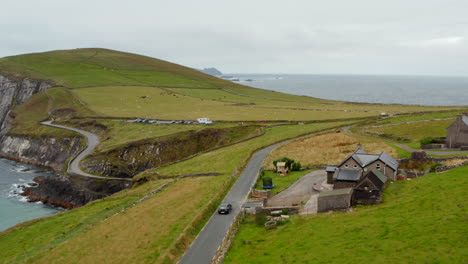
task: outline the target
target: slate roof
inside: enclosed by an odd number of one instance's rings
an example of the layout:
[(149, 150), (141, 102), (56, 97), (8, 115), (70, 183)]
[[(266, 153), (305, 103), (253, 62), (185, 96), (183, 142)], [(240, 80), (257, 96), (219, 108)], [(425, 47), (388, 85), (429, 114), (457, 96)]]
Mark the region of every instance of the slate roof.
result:
[(386, 183), (388, 179), (387, 176), (386, 176), (381, 172), (377, 170), (373, 170), (372, 173), (384, 184)]
[(398, 161), (397, 161), (390, 156), (384, 152), (383, 152), (379, 155), (379, 159), (386, 164), (391, 168), (395, 170), (397, 170), (399, 163), (398, 165)]
[(335, 166), (327, 166), (325, 170), (327, 172), (336, 172), (334, 171), (338, 168)]
[(336, 180), (340, 181), (359, 181), (360, 177), (361, 179), (362, 174), (361, 170), (355, 169), (340, 169), (336, 177)]
[(363, 167), (364, 167), (373, 162), (379, 158), (379, 155), (371, 154), (353, 154), (352, 157)]
[(462, 120), (467, 126), (468, 124), (468, 115), (462, 115)]
[(352, 158), (363, 168), (375, 161), (377, 160), (381, 160), (382, 162), (386, 164), (390, 167), (395, 170), (397, 170), (398, 166), (398, 162), (390, 156), (384, 152), (383, 152), (379, 154), (369, 154), (366, 152), (359, 146), (356, 150), (341, 163), (338, 167), (345, 163), (349, 158)]

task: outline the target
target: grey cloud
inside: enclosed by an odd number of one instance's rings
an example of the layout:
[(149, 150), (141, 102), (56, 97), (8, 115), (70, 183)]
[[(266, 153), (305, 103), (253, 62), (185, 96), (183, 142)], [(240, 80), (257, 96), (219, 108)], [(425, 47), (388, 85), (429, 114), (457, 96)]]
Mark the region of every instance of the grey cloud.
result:
[(91, 1), (63, 0), (19, 1), (5, 0), (1, 8), (8, 11), (0, 15), (0, 31), (4, 37), (0, 43), (0, 56), (49, 50), (83, 47), (102, 47), (144, 54), (193, 67), (215, 66), (226, 72), (339, 73), (402, 74), (431, 74), (468, 75), (468, 19), (465, 14), (468, 9), (468, 2), (451, 0), (402, 0), (386, 1), (364, 0), (349, 1), (345, 0), (314, 1), (300, 0), (286, 2), (259, 0), (218, 1), (213, 0), (191, 1), (109, 0)]

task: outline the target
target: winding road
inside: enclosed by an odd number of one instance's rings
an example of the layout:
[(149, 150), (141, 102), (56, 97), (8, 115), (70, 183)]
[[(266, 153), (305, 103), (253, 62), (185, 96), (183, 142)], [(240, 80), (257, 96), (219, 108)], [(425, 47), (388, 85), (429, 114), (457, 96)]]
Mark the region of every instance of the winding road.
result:
[(80, 176), (98, 179), (113, 180), (127, 181), (131, 182), (131, 179), (120, 178), (112, 177), (108, 177), (92, 175), (81, 170), (79, 165), (82, 160), (88, 155), (92, 153), (96, 147), (100, 142), (99, 137), (92, 133), (83, 130), (65, 126), (53, 124), (51, 121), (46, 121), (39, 124), (57, 128), (64, 129), (76, 132), (85, 136), (87, 141), (87, 147), (83, 150), (70, 161), (67, 172), (70, 174), (75, 174)]
[(226, 196), (223, 202), (227, 202), (233, 204), (233, 209), (231, 213), (226, 215), (220, 215), (215, 212), (194, 241), (179, 262), (179, 264), (210, 264), (235, 218), (240, 212), (241, 206), (246, 199), (257, 178), (258, 172), (262, 165), (264, 160), (271, 151), (275, 148), (291, 141), (289, 140), (265, 148), (255, 153), (252, 157), (232, 188), (231, 189)]

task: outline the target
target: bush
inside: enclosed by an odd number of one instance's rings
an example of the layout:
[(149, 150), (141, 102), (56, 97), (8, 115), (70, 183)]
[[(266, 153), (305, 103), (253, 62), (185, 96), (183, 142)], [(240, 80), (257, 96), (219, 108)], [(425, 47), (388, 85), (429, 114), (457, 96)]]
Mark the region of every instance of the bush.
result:
[(425, 138), (421, 140), (420, 139), (420, 144), (422, 145), (426, 145), (436, 143), (443, 143), (441, 139), (432, 137), (427, 137)]
[(302, 167), (301, 163), (299, 162), (294, 162), (291, 167), (291, 170), (294, 171), (299, 171)]

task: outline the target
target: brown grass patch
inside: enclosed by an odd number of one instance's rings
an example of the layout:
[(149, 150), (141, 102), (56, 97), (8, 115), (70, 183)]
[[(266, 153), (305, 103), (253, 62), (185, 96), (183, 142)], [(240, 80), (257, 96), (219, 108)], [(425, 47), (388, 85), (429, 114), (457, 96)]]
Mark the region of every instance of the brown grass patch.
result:
[(453, 159), (449, 160), (443, 162), (444, 165), (453, 165), (460, 164), (466, 161), (468, 161), (468, 158), (461, 158), (457, 159)]
[(356, 149), (357, 144), (361, 143), (364, 150), (371, 154), (385, 152), (395, 158), (398, 157), (397, 153), (393, 148), (382, 142), (363, 142), (356, 138), (340, 133), (335, 133), (311, 137), (299, 140), (280, 147), (272, 151), (272, 152), (267, 158), (264, 163), (264, 168), (273, 169), (273, 160), (286, 156), (300, 162), (304, 167), (311, 166), (316, 166), (338, 164)]

